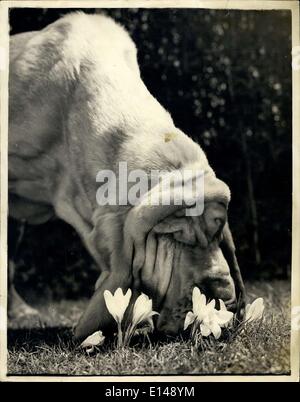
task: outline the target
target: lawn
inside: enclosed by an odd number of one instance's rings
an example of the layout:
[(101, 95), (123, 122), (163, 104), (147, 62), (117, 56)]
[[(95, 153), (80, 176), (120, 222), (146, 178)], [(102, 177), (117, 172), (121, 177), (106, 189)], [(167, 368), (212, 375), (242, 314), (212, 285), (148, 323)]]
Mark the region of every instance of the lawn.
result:
[(121, 350), (114, 349), (111, 344), (105, 346), (97, 353), (91, 356), (87, 355), (72, 342), (72, 327), (80, 315), (87, 301), (63, 301), (41, 306), (37, 306), (43, 318), (43, 322), (9, 322), (8, 343), (8, 374), (36, 375), (40, 374), (93, 375), (186, 374), (288, 374), (290, 369), (289, 353), (290, 331), (290, 283), (283, 281), (276, 281), (267, 283), (256, 282), (247, 284), (248, 298), (252, 300), (257, 297), (264, 297), (266, 306), (264, 318), (262, 322), (252, 324), (242, 333), (230, 341), (221, 341), (213, 342), (204, 350), (195, 350), (188, 341), (182, 339), (158, 340), (142, 339), (131, 347)]

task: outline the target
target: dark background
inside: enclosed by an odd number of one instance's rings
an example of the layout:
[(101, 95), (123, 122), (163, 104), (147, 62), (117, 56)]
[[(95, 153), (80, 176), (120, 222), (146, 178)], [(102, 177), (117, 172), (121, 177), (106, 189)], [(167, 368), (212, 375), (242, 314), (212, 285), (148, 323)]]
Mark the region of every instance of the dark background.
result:
[[(129, 31), (138, 48), (138, 57), (143, 79), (150, 91), (173, 116), (176, 125), (202, 146), (218, 176), (230, 185), (232, 193), (229, 218), (237, 248), (237, 254), (244, 277), (249, 279), (260, 278), (266, 280), (277, 278), (289, 278), (291, 256), (292, 136), (291, 38), (291, 16), (289, 11), (240, 11), (192, 9), (113, 9), (107, 10), (85, 9), (89, 13), (106, 13), (122, 23)], [(18, 254), (16, 280), (17, 288), (34, 289), (35, 294), (51, 298), (87, 296), (91, 293), (98, 274), (97, 270), (73, 229), (62, 221), (53, 221), (39, 227), (27, 227), (25, 239)], [(71, 9), (12, 9), (10, 13), (11, 34), (43, 28)]]

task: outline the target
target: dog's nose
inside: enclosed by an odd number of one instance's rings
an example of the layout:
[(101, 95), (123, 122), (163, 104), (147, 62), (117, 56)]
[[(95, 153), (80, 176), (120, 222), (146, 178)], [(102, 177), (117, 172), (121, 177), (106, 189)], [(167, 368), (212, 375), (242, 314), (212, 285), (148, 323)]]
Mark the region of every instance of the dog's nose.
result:
[(174, 320), (170, 317), (163, 317), (159, 316), (157, 321), (156, 326), (157, 331), (160, 333), (164, 333), (165, 335), (172, 336), (176, 336), (180, 330), (181, 325), (183, 329), (183, 320), (181, 324), (180, 320)]

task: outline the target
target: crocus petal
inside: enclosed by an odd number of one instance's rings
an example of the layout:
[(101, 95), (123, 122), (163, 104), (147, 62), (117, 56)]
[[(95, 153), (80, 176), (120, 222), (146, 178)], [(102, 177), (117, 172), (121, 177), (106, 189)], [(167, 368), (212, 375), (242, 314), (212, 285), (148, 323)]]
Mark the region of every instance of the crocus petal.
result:
[(123, 294), (123, 292), (121, 288), (117, 288), (114, 294), (114, 297), (116, 301), (118, 301), (122, 300)]
[(184, 323), (184, 330), (186, 330), (188, 326), (189, 326), (195, 321), (196, 317), (196, 316), (193, 312), (189, 311), (186, 315)]
[(221, 328), (216, 321), (213, 321), (210, 326), (210, 329), (213, 334), (215, 338), (215, 339), (219, 339), (221, 335)]
[(214, 299), (212, 300), (207, 304), (207, 308), (210, 310), (212, 310), (216, 307), (215, 306), (216, 303)]
[(122, 321), (124, 314), (129, 304), (131, 297), (132, 294), (131, 289), (128, 289), (125, 295), (122, 295), (122, 297), (120, 301), (120, 321)]
[(233, 313), (229, 311), (219, 310), (220, 311), (216, 311), (216, 320), (218, 324), (222, 327), (226, 327), (230, 322), (233, 318), (234, 314)]
[(193, 289), (192, 296), (194, 298), (198, 298), (199, 296), (200, 298), (201, 292), (199, 288), (195, 286)]
[(200, 292), (199, 288), (195, 287), (194, 286), (192, 298), (193, 308), (193, 313), (196, 315), (199, 322), (203, 321), (205, 313), (206, 305), (206, 296)]
[(107, 308), (109, 312), (113, 317), (116, 321), (117, 323), (121, 323), (123, 319), (124, 315), (125, 312), (129, 304), (132, 292), (129, 288), (124, 296), (122, 289), (118, 288), (112, 296), (112, 294), (109, 290), (105, 290), (104, 293), (104, 297)]
[(118, 288), (115, 293), (114, 296), (116, 303), (119, 303), (124, 306), (126, 305), (126, 309), (128, 305), (131, 297), (131, 289), (128, 289), (125, 295), (124, 296), (121, 288)]
[(136, 326), (151, 317), (155, 314), (159, 314), (156, 312), (152, 311), (152, 300), (146, 295), (142, 293), (136, 300), (134, 305), (133, 312), (132, 322), (133, 326)]
[(250, 304), (247, 304), (245, 308), (245, 318), (248, 314), (249, 315)]
[(127, 304), (128, 307), (132, 294), (132, 292), (130, 288), (129, 288), (126, 293), (124, 297), (125, 301)]
[(245, 320), (248, 322), (259, 320), (262, 318), (264, 310), (264, 302), (263, 298), (257, 298), (251, 305), (247, 305), (246, 309)]
[(194, 287), (193, 290), (192, 296), (193, 310), (196, 306), (196, 308), (201, 307), (206, 305), (206, 297), (205, 295), (201, 293), (200, 289), (198, 287)]
[(107, 308), (109, 312), (113, 317), (116, 321), (118, 321), (116, 305), (114, 302), (114, 299), (112, 294), (109, 290), (105, 290), (103, 294), (106, 305)]
[(202, 336), (206, 337), (210, 335), (211, 333), (211, 331), (210, 327), (206, 326), (208, 325), (202, 324), (200, 325), (200, 329)]
[(102, 331), (96, 331), (96, 332), (89, 336), (82, 342), (80, 346), (83, 348), (88, 348), (86, 349), (92, 348), (92, 350), (94, 346), (98, 346), (102, 345), (105, 339), (105, 338), (102, 333)]
[(193, 306), (197, 304), (200, 298), (201, 294), (200, 289), (198, 287), (194, 287), (192, 293), (192, 300)]
[(202, 293), (199, 299), (199, 305), (203, 307), (204, 306), (206, 305), (206, 296), (203, 294)]
[(220, 311), (227, 311), (226, 305), (225, 304), (223, 300), (221, 299), (219, 299), (220, 309)]

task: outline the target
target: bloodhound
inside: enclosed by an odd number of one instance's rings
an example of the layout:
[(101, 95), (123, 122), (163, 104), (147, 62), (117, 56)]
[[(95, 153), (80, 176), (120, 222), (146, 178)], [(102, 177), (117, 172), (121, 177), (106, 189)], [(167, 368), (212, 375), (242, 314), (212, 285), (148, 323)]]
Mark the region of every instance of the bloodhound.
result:
[[(135, 45), (124, 28), (106, 16), (71, 13), (40, 31), (11, 36), (10, 49), (9, 95), (9, 216), (33, 224), (40, 224), (55, 216), (65, 221), (75, 229), (98, 266), (101, 273), (95, 287), (95, 291), (75, 330), (75, 338), (82, 339), (97, 330), (110, 328), (112, 319), (105, 306), (103, 295), (104, 290), (114, 291), (120, 286), (124, 291), (130, 287), (146, 293), (153, 298), (155, 310), (160, 312), (157, 322), (158, 331), (177, 333), (183, 326), (184, 317), (190, 306), (192, 287), (197, 286), (211, 298), (222, 298), (229, 308), (235, 309), (239, 298), (243, 304), (244, 288), (227, 219), (230, 192), (228, 186), (216, 177), (202, 149), (179, 129), (175, 127), (171, 116), (150, 93), (141, 79)], [(202, 171), (204, 184), (203, 213), (197, 216), (186, 213), (191, 206), (187, 203), (164, 205), (150, 205), (145, 201), (148, 195), (161, 191), (159, 186), (152, 186), (137, 205), (98, 205), (96, 194), (100, 184), (95, 180), (99, 171), (110, 170), (118, 177), (119, 162), (125, 162), (129, 172), (141, 170), (147, 173), (153, 170), (169, 172), (189, 170)], [(31, 312), (14, 288), (13, 275), (10, 275), (9, 294), (9, 315)], [(178, 186), (182, 189), (188, 184), (183, 181)]]

